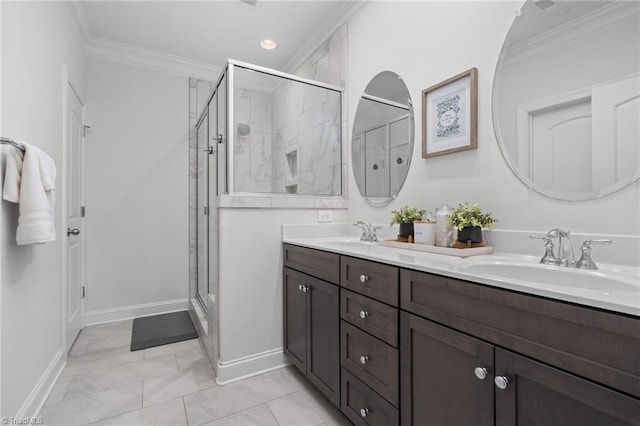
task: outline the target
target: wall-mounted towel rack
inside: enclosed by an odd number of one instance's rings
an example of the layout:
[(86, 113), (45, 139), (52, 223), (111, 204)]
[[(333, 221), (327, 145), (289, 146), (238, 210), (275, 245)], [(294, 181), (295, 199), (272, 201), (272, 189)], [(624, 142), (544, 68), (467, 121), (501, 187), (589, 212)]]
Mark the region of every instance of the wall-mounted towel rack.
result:
[(0, 143), (3, 144), (7, 144), (12, 146), (22, 151), (25, 151), (25, 148), (23, 144), (17, 142), (10, 138), (4, 137), (0, 137)]

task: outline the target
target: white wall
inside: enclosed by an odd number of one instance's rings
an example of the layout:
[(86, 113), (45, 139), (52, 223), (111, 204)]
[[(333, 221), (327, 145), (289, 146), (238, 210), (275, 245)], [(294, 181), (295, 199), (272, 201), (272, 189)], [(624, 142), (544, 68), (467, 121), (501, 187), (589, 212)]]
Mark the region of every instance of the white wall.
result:
[[(273, 350), (281, 349), (283, 344), (282, 261), (281, 224), (312, 223), (317, 222), (317, 209), (220, 209), (220, 285), (218, 297), (220, 326), (220, 362), (227, 362)], [(333, 210), (334, 222), (340, 223), (346, 220), (346, 210)]]
[[(384, 208), (373, 208), (363, 202), (350, 172), (349, 218), (385, 223), (389, 219), (391, 210), (408, 203), (432, 210), (444, 201), (452, 205), (467, 201), (477, 201), (499, 219), (498, 228), (545, 231), (554, 227), (564, 227), (576, 232), (636, 235), (640, 233), (640, 182), (599, 200), (580, 202), (566, 202), (550, 200), (526, 188), (510, 171), (502, 157), (494, 135), (491, 110), (493, 75), (502, 44), (521, 2), (372, 2), (349, 23), (348, 100), (356, 99), (373, 76), (384, 70), (392, 70), (400, 74), (408, 86), (414, 105), (416, 116), (415, 128), (416, 136), (411, 167), (404, 187), (395, 201)], [(472, 67), (478, 67), (478, 149), (429, 159), (421, 159), (421, 90)], [(357, 102), (349, 102), (349, 122), (353, 123)]]
[(63, 64), (68, 64), (71, 78), (78, 90), (83, 91), (84, 58), (67, 2), (1, 2), (2, 110), (2, 135), (37, 145), (53, 158), (57, 167), (56, 227), (58, 236), (56, 241), (36, 246), (17, 246), (15, 240), (18, 212), (17, 205), (1, 201), (2, 218), (0, 238), (0, 249), (2, 254), (1, 323), (2, 416), (35, 415), (34, 406), (29, 406), (29, 397), (50, 364), (63, 348), (62, 278), (63, 228), (62, 206), (63, 138), (62, 128), (63, 118)]
[(86, 143), (86, 230), (88, 242), (87, 255), (87, 323), (139, 313), (140, 305), (153, 304), (173, 306), (170, 302), (188, 299), (188, 79), (94, 58), (88, 58), (86, 95), (89, 112), (88, 122), (91, 126)]

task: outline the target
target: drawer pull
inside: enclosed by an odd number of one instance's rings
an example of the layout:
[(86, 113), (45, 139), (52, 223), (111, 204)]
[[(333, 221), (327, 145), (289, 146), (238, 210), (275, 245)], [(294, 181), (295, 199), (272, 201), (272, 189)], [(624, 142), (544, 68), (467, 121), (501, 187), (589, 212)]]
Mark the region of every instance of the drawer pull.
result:
[(474, 371), (475, 375), (478, 379), (483, 380), (487, 377), (488, 372), (486, 368), (482, 367), (476, 367)]
[(360, 416), (364, 418), (365, 418), (371, 413), (371, 409), (369, 408), (364, 408), (360, 409)]
[(507, 377), (503, 376), (496, 376), (494, 379), (495, 386), (502, 390), (505, 390), (508, 386), (509, 381), (508, 381)]
[(367, 356), (364, 355), (360, 356), (360, 363), (364, 365), (368, 362), (369, 362), (370, 358)]
[(363, 319), (367, 318), (369, 315), (368, 311), (361, 310), (359, 314), (360, 318)]
[(369, 277), (367, 275), (363, 274), (359, 277), (361, 283), (364, 283), (368, 281), (369, 279)]

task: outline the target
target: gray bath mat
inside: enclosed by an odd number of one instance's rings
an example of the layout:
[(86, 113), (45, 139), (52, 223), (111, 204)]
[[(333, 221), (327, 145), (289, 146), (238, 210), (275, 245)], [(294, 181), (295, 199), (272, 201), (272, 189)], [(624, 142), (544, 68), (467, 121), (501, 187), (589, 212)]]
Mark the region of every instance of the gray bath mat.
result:
[(180, 311), (171, 313), (139, 318), (134, 319), (133, 324), (131, 346), (131, 351), (139, 350), (181, 341), (197, 338), (198, 334), (187, 311)]

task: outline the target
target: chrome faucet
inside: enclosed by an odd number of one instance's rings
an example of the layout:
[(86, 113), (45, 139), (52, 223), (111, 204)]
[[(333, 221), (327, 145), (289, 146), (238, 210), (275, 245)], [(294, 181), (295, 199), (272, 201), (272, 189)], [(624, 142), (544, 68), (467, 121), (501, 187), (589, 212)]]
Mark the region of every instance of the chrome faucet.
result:
[(575, 267), (575, 259), (573, 250), (570, 238), (570, 231), (556, 228), (551, 230), (545, 235), (549, 238), (559, 238), (558, 247), (557, 264), (560, 266), (571, 267)]
[(541, 258), (540, 263), (550, 265), (558, 265), (558, 259), (555, 255), (553, 249), (554, 249), (554, 245), (551, 238), (545, 236), (529, 235), (529, 238), (533, 238), (542, 239), (545, 241), (545, 255)]
[[(573, 249), (569, 237), (571, 232), (555, 228), (548, 232), (545, 236), (529, 235), (530, 238), (544, 239), (545, 243), (545, 254), (540, 261), (541, 264), (555, 265), (593, 270), (598, 269), (597, 266), (591, 257), (591, 244), (612, 244), (612, 239), (588, 239), (584, 241), (581, 248), (582, 254), (579, 260), (575, 261)], [(552, 238), (559, 238), (558, 256), (554, 255)]]
[(377, 242), (378, 238), (376, 232), (377, 230), (383, 228), (379, 226), (374, 226), (370, 223), (366, 223), (362, 221), (357, 221), (352, 225), (362, 229), (362, 234), (359, 241), (372, 242)]
[(577, 261), (576, 266), (577, 268), (594, 270), (598, 269), (596, 264), (592, 259), (590, 254), (591, 250), (591, 244), (611, 244), (613, 240), (609, 239), (588, 239), (583, 242), (581, 249), (582, 253), (581, 258)]

